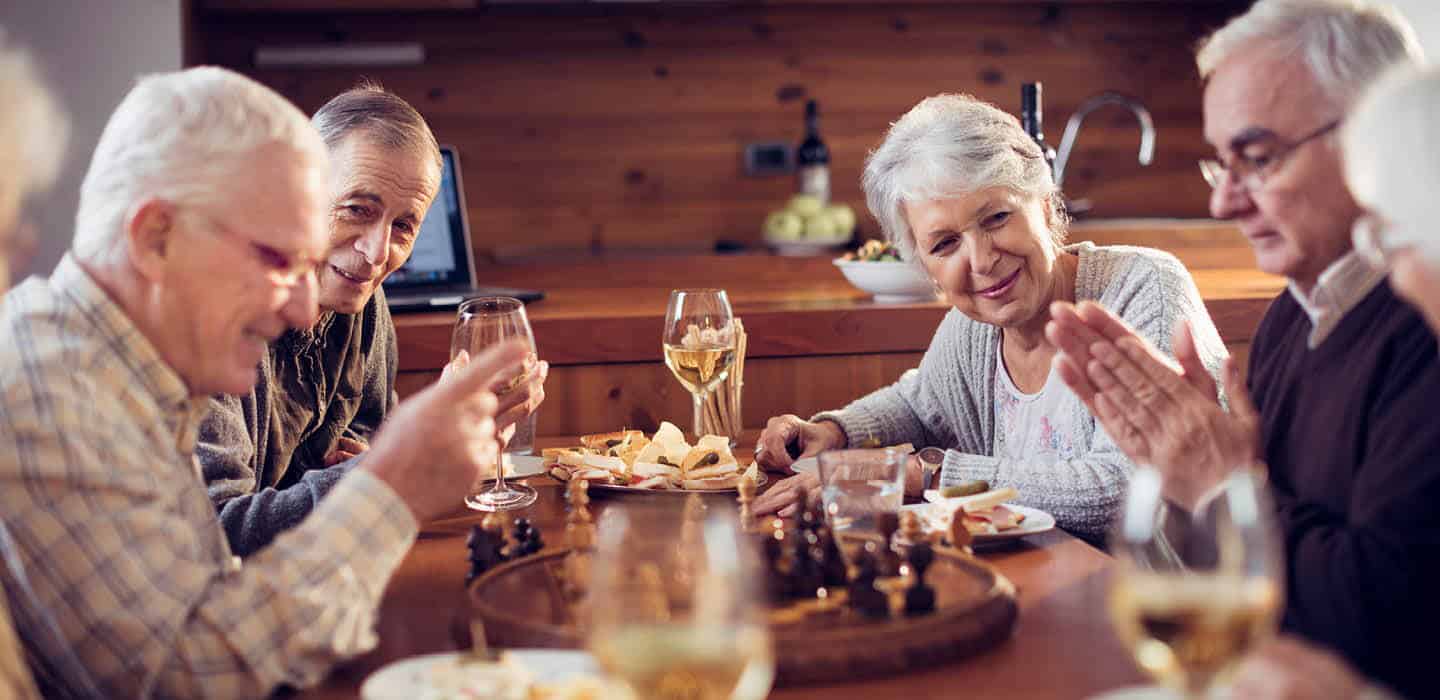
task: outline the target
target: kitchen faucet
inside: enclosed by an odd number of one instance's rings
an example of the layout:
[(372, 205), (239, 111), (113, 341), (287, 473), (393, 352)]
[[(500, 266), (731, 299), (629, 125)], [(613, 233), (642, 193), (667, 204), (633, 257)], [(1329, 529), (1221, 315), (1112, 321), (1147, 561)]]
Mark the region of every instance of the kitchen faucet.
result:
[(1155, 148), (1155, 130), (1151, 116), (1147, 108), (1137, 99), (1114, 92), (1107, 91), (1091, 97), (1083, 101), (1067, 122), (1058, 150), (1054, 166), (1054, 179), (1058, 187), (1062, 185), (1068, 162), (1080, 128), (1086, 117), (1095, 110), (1111, 104), (1127, 107), (1135, 116), (1141, 128), (1141, 136), (1138, 159), (1141, 166), (1147, 166), (1152, 162)]

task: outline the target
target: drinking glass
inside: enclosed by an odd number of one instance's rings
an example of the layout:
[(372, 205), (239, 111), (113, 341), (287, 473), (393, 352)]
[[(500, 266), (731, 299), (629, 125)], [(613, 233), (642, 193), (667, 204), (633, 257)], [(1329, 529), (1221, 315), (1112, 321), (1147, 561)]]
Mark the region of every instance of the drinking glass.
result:
[(866, 541), (873, 540), (881, 547), (889, 547), (891, 543), (882, 541), (879, 521), (885, 513), (897, 519), (904, 493), (905, 467), (908, 455), (900, 449), (873, 449), (832, 450), (821, 453), (818, 458), (818, 470), (823, 508), (832, 531), (846, 556), (853, 558), (854, 550), (863, 546)]
[(662, 345), (666, 365), (693, 396), (693, 428), (696, 439), (706, 433), (703, 424), (703, 406), (708, 393), (725, 379), (736, 358), (736, 341), (732, 324), (733, 312), (725, 291), (716, 289), (687, 289), (672, 291), (668, 306)]
[(1140, 468), (1134, 473), (1120, 521), (1110, 541), (1116, 564), (1108, 607), (1117, 632), (1142, 669), (1166, 687), (1127, 691), (1126, 698), (1201, 698), (1221, 684), (1244, 654), (1275, 633), (1283, 597), (1283, 551), (1277, 534), (1273, 506), (1262, 474), (1247, 468), (1233, 471), (1216, 497), (1192, 514), (1167, 504), (1161, 497), (1162, 476), (1151, 468)]
[[(522, 340), (532, 354), (536, 352), (533, 334), (522, 301), (509, 297), (479, 297), (465, 301), (459, 308), (457, 320), (453, 335), (450, 354), (452, 361), (463, 349), (473, 358), (488, 348), (510, 339)], [(503, 473), (504, 457), (497, 458), (495, 469), (495, 481), (492, 487), (479, 493), (467, 495), (465, 502), (468, 507), (482, 511), (501, 511), (523, 508), (535, 502), (537, 495), (534, 489), (523, 484), (511, 485), (506, 483)], [(533, 413), (526, 420), (528, 427), (517, 430), (517, 425), (508, 426), (502, 434), (508, 440), (505, 453), (527, 454), (533, 450)], [(501, 395), (517, 387), (513, 385), (498, 391)]]
[(606, 509), (601, 519), (586, 609), (588, 646), (606, 676), (626, 688), (637, 700), (759, 700), (768, 694), (774, 677), (774, 659), (769, 630), (754, 586), (761, 578), (751, 540), (741, 533), (730, 509), (713, 509), (710, 514), (683, 515), (678, 503), (660, 503)]

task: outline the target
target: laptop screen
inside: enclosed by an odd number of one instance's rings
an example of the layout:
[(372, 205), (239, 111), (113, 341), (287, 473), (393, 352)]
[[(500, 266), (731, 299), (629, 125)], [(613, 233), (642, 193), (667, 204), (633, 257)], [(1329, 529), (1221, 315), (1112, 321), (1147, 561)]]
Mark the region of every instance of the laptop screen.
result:
[(465, 228), (462, 196), (458, 176), (458, 165), (453, 148), (441, 147), (443, 162), (441, 185), (435, 200), (423, 221), (409, 260), (384, 281), (385, 290), (412, 290), (424, 287), (471, 284), (468, 266), (469, 249)]

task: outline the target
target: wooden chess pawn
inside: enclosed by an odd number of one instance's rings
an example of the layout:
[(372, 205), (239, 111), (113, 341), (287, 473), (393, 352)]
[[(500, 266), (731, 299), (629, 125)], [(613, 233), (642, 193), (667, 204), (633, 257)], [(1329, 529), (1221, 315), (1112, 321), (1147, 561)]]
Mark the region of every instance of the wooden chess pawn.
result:
[(738, 525), (741, 532), (751, 532), (755, 527), (752, 505), (756, 495), (757, 487), (753, 480), (746, 478), (742, 478), (737, 485), (737, 498), (739, 505)]
[(815, 530), (818, 541), (816, 550), (819, 556), (818, 563), (824, 585), (829, 586), (844, 586), (847, 582), (847, 567), (834, 535), (829, 527), (823, 524)]
[(885, 618), (889, 616), (890, 609), (887, 595), (874, 586), (878, 575), (875, 552), (877, 548), (872, 545), (861, 549), (855, 556), (856, 575), (850, 580), (848, 587), (848, 605), (865, 617), (876, 618)]
[(466, 580), (467, 584), (491, 568), (507, 560), (502, 550), (503, 542), (492, 533), (477, 525), (472, 527), (468, 537), (466, 545), (469, 552), (470, 567)]
[(591, 549), (595, 546), (596, 534), (592, 516), (589, 510), (588, 480), (572, 480), (567, 487), (567, 498), (569, 505), (565, 531), (567, 544), (573, 550), (578, 551)]
[(878, 513), (876, 517), (876, 527), (881, 537), (879, 551), (876, 556), (877, 570), (880, 576), (894, 576), (899, 575), (900, 565), (900, 559), (894, 548), (895, 535), (899, 527), (899, 521), (897, 513)]
[(912, 581), (911, 586), (905, 591), (904, 602), (905, 616), (913, 616), (933, 613), (936, 606), (936, 594), (934, 588), (925, 582), (926, 571), (933, 562), (934, 553), (930, 544), (922, 541), (912, 545), (908, 553), (908, 563), (911, 571)]

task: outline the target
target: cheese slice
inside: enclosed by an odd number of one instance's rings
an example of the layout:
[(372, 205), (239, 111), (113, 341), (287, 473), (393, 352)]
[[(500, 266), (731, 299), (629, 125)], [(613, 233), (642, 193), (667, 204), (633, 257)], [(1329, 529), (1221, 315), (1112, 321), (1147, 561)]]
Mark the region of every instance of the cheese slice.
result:
[(662, 476), (672, 479), (679, 479), (681, 472), (678, 468), (656, 463), (642, 462), (637, 460), (631, 467), (631, 472), (632, 476), (647, 478), (651, 477)]
[(657, 441), (649, 441), (634, 457), (633, 464), (637, 465), (641, 463), (658, 463), (659, 458), (664, 457), (666, 453), (665, 446), (661, 443)]
[(1018, 491), (1012, 487), (1005, 487), (966, 497), (951, 499), (951, 505), (961, 507), (968, 513), (974, 513), (988, 510), (1019, 496)]
[(599, 455), (586, 455), (584, 458), (583, 467), (591, 469), (601, 469), (620, 476), (629, 478), (629, 466), (621, 459), (617, 457), (611, 457)]
[(687, 490), (712, 490), (731, 489), (737, 486), (741, 478), (740, 472), (736, 471), (728, 475), (701, 479), (685, 479), (682, 483), (682, 487)]
[(705, 479), (739, 473), (739, 465), (734, 462), (729, 462), (716, 465), (712, 465), (693, 469), (684, 472), (684, 476), (686, 480)]

